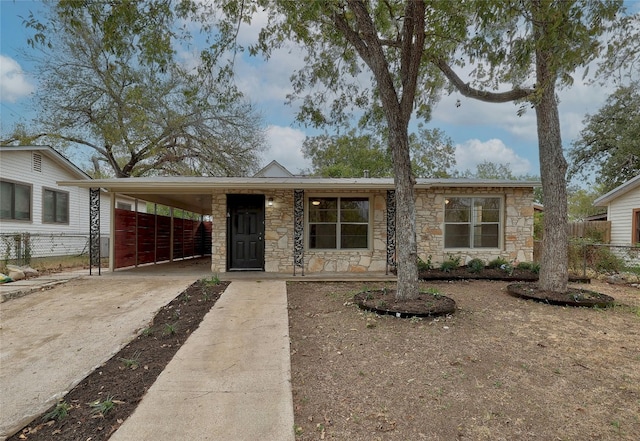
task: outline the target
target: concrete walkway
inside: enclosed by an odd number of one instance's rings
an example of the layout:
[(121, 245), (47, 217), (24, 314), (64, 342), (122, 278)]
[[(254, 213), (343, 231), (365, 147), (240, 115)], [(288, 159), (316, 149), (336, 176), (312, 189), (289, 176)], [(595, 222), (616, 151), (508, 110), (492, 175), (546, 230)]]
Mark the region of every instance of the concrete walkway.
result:
[(43, 412), (97, 367), (113, 356), (146, 326), (160, 308), (168, 303), (198, 278), (193, 274), (186, 276), (138, 275), (134, 277), (111, 274), (101, 277), (83, 277), (76, 273), (51, 277), (32, 279), (27, 283), (13, 283), (4, 287), (3, 293), (15, 298), (0, 304), (0, 441), (15, 432)]
[[(319, 274), (293, 277), (289, 274), (236, 272), (222, 274), (220, 278), (233, 282), (153, 385), (132, 417), (112, 436), (112, 440), (173, 440), (177, 439), (241, 441), (248, 440), (294, 440), (291, 390), (286, 281), (367, 280), (395, 280), (394, 275), (374, 274)], [(54, 274), (0, 286), (0, 294), (4, 303), (0, 303), (0, 441), (36, 417), (133, 338), (162, 307), (197, 279), (211, 276), (210, 259), (204, 258), (142, 267), (90, 276), (86, 270)]]
[(293, 428), (294, 421), (290, 379), (290, 362), (286, 286), (284, 281), (233, 281), (198, 328), (181, 348), (147, 393), (134, 413), (111, 437), (109, 441), (162, 440), (286, 441), (294, 439)]

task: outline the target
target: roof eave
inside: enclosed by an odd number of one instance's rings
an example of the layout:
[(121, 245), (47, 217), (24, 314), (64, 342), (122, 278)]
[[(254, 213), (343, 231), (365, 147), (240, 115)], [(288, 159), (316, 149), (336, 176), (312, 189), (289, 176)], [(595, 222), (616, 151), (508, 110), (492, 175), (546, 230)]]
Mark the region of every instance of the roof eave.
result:
[[(258, 178), (236, 179), (223, 178), (219, 180), (215, 178), (186, 180), (150, 180), (146, 179), (142, 181), (135, 178), (128, 179), (97, 179), (89, 181), (81, 180), (74, 180), (58, 181), (59, 186), (74, 186), (84, 188), (92, 188), (101, 187), (113, 191), (131, 191), (153, 193), (162, 193), (168, 190), (188, 192), (209, 191), (213, 189), (236, 189), (240, 190), (263, 189), (304, 189), (308, 190), (321, 189), (344, 188), (357, 190), (386, 189), (395, 189), (393, 179), (332, 179)], [(437, 187), (464, 188), (492, 187), (505, 188), (531, 188), (541, 185), (535, 181), (464, 180), (430, 179), (430, 180), (417, 180), (415, 188), (420, 189)]]

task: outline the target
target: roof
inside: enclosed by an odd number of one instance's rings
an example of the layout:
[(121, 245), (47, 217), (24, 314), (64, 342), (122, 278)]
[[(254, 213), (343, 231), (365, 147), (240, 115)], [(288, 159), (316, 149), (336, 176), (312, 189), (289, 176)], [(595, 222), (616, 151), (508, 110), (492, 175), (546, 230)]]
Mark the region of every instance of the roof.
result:
[[(297, 189), (312, 191), (355, 190), (390, 190), (395, 188), (393, 178), (324, 178), (302, 177), (138, 177), (136, 178), (123, 178), (97, 179), (89, 181), (59, 181), (57, 185), (87, 188), (102, 187), (112, 192), (153, 202), (204, 214), (210, 214), (212, 202), (212, 190), (224, 190), (231, 192), (242, 190), (260, 190), (266, 193), (272, 190)], [(418, 179), (415, 188), (422, 189), (438, 187), (453, 188), (482, 188), (486, 187), (509, 188), (531, 188), (541, 185), (536, 181), (513, 181), (457, 178), (455, 179)]]
[(607, 193), (594, 200), (593, 205), (596, 206), (606, 206), (612, 201), (630, 191), (640, 187), (640, 174)]
[(293, 177), (294, 175), (285, 167), (275, 160), (272, 161), (255, 174), (254, 177)]
[(56, 150), (49, 146), (0, 146), (0, 154), (4, 154), (16, 152), (37, 152), (46, 156), (63, 168), (70, 172), (72, 174), (83, 180), (89, 180), (92, 178)]

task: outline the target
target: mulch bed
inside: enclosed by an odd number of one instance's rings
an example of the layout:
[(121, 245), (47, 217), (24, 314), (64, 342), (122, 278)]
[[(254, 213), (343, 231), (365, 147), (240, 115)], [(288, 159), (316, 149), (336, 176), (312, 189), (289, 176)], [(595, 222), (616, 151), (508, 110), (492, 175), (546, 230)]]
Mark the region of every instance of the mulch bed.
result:
[(542, 302), (554, 305), (584, 307), (605, 307), (612, 306), (616, 300), (612, 297), (601, 293), (583, 289), (569, 288), (567, 292), (563, 293), (541, 290), (536, 284), (530, 283), (524, 283), (522, 284), (509, 284), (507, 287), (507, 292), (512, 295), (518, 297)]
[[(109, 360), (93, 372), (67, 394), (59, 403), (59, 410), (63, 404), (67, 409), (67, 416), (58, 420), (44, 417), (39, 417), (7, 440), (12, 441), (23, 440), (40, 441), (63, 440), (94, 441), (107, 440), (133, 412), (147, 391), (178, 350), (200, 323), (229, 284), (199, 281), (189, 287), (182, 293), (159, 311), (147, 328), (137, 337)], [(100, 408), (105, 409), (109, 402), (114, 406), (107, 412), (99, 412)], [(57, 407), (54, 406), (42, 415), (52, 412)]]
[[(419, 279), (427, 281), (432, 280), (482, 280), (505, 281), (510, 281), (514, 282), (521, 281), (538, 281), (539, 275), (533, 271), (514, 268), (511, 272), (496, 268), (485, 268), (478, 272), (474, 272), (466, 267), (460, 267), (447, 271), (436, 269), (423, 270), (419, 271)], [(591, 279), (575, 275), (569, 275), (569, 281), (576, 283), (589, 283)]]
[(433, 317), (441, 315), (451, 314), (455, 312), (456, 305), (454, 300), (441, 294), (437, 294), (422, 292), (414, 299), (402, 300), (395, 299), (396, 289), (384, 289), (369, 290), (359, 293), (354, 296), (354, 302), (362, 309), (381, 314), (386, 314), (395, 316), (400, 318), (421, 317)]

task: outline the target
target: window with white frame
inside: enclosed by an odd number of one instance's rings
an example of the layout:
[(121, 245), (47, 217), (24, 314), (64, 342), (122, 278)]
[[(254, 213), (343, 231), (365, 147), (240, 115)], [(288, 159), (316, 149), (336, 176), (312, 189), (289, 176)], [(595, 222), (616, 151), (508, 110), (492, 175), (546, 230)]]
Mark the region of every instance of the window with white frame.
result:
[(43, 223), (69, 224), (69, 194), (66, 192), (62, 192), (49, 189), (43, 189)]
[(27, 221), (31, 220), (31, 186), (15, 182), (5, 181), (0, 181), (0, 218), (8, 220), (22, 220)]
[(309, 199), (308, 220), (308, 249), (358, 249), (369, 248), (369, 198), (365, 197), (313, 197)]
[(445, 201), (445, 248), (496, 248), (500, 247), (501, 223), (501, 198), (497, 197), (447, 197)]

